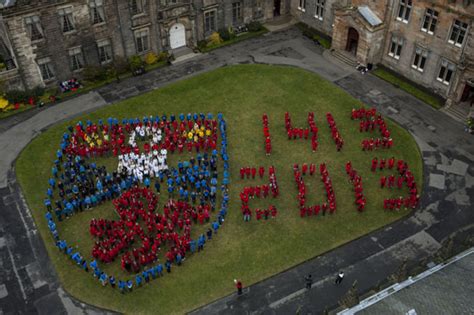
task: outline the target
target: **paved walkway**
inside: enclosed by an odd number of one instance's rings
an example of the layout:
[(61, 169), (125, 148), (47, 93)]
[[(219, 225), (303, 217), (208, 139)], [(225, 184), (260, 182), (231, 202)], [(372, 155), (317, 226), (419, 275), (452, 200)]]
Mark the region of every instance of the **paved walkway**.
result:
[[(227, 65), (249, 63), (279, 64), (299, 67), (317, 73), (398, 122), (413, 134), (423, 153), (425, 182), (421, 209), (405, 219), (252, 286), (240, 297), (231, 295), (195, 311), (203, 314), (214, 313), (237, 314), (257, 312), (282, 314), (295, 313), (298, 309), (303, 313), (320, 313), (326, 308), (332, 308), (347, 290), (352, 282), (357, 279), (359, 290), (364, 292), (392, 273), (400, 264), (403, 258), (415, 261), (432, 254), (440, 247), (440, 242), (451, 234), (474, 224), (472, 205), (474, 197), (474, 169), (471, 165), (474, 160), (474, 138), (464, 133), (462, 125), (392, 86), (370, 75), (362, 75), (343, 65), (337, 64), (318, 47), (302, 37), (296, 29), (270, 34), (217, 50), (197, 58), (107, 86), (93, 92), (40, 111), (34, 116), (24, 114), (25, 121), (18, 118), (0, 121), (0, 145), (2, 156), (0, 163), (0, 209), (4, 215), (0, 216), (0, 262), (2, 266), (0, 273), (0, 312), (47, 313), (95, 313), (99, 311), (71, 299), (61, 289), (54, 271), (46, 268), (50, 263), (40, 237), (37, 233), (30, 213), (23, 200), (12, 169), (15, 158), (24, 147), (43, 130), (56, 122), (160, 87), (173, 82)], [(304, 275), (311, 272), (316, 282), (310, 291), (302, 290)], [(341, 286), (333, 286), (334, 275), (340, 268), (346, 272), (346, 278)]]

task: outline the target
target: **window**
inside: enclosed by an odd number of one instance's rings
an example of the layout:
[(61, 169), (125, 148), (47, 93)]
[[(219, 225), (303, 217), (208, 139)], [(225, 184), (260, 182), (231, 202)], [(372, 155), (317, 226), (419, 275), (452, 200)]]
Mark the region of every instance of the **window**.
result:
[(458, 20), (454, 20), (450, 36), (448, 42), (455, 45), (459, 47), (461, 47), (463, 43), (466, 36), (468, 24)]
[(81, 49), (80, 47), (76, 47), (69, 50), (70, 61), (71, 65), (71, 70), (74, 71), (81, 70), (84, 66), (84, 61)]
[(305, 12), (305, 10), (306, 0), (299, 0), (299, 2), (298, 9), (304, 12)]
[(43, 30), (41, 26), (40, 21), (38, 16), (31, 16), (25, 18), (25, 22), (28, 34), (32, 42), (33, 41), (39, 40), (43, 38)]
[(412, 8), (412, 0), (400, 0), (398, 15), (397, 20), (401, 21), (405, 23), (409, 23), (408, 22)]
[(418, 46), (415, 50), (415, 54), (412, 66), (412, 68), (417, 70), (423, 73), (426, 62), (426, 60), (428, 55), (428, 51), (423, 49), (419, 47)]
[(232, 3), (232, 13), (233, 25), (238, 24), (242, 22), (242, 15), (241, 2), (236, 2)]
[(39, 67), (42, 77), (43, 80), (46, 81), (54, 79), (54, 74), (52, 70), (51, 59), (49, 58), (45, 58), (38, 60), (37, 63)]
[(74, 22), (73, 18), (72, 7), (67, 7), (69, 8), (64, 8), (59, 10), (58, 12), (60, 17), (60, 23), (63, 33), (71, 32), (71, 31), (75, 30)]
[(132, 15), (136, 15), (140, 14), (144, 12), (143, 0), (130, 0), (130, 11)]
[(400, 58), (401, 52), (403, 45), (403, 38), (400, 38), (396, 36), (392, 36), (392, 39), (389, 52), (388, 55), (398, 60)]
[(434, 10), (430, 9), (426, 9), (423, 24), (421, 29), (422, 31), (432, 35), (434, 34), (436, 26), (438, 19), (438, 12)]
[(316, 0), (315, 7), (315, 18), (316, 18), (322, 21), (323, 20), (324, 12), (325, 0)]
[(204, 16), (205, 20), (205, 33), (209, 33), (215, 31), (216, 29), (216, 11), (214, 10), (212, 11), (205, 12)]
[(135, 37), (137, 53), (141, 53), (145, 52), (149, 50), (149, 37), (148, 30), (146, 29), (144, 30), (140, 30), (135, 32)]
[(455, 65), (451, 63), (444, 59), (442, 59), (440, 67), (440, 69), (437, 80), (441, 82), (446, 85), (449, 85), (453, 75), (455, 69)]
[(103, 0), (91, 0), (89, 4), (90, 8), (91, 18), (93, 24), (99, 24), (105, 22), (105, 17), (103, 4)]
[(99, 56), (99, 60), (101, 64), (104, 64), (109, 62), (112, 61), (112, 48), (111, 44), (109, 40), (102, 40), (97, 43), (98, 50)]

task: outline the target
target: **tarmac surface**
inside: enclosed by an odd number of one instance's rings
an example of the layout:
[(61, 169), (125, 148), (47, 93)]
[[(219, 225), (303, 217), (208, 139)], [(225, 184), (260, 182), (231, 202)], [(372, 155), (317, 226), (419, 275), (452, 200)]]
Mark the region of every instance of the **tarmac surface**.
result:
[[(366, 292), (395, 271), (405, 259), (417, 261), (430, 256), (438, 250), (442, 241), (454, 233), (474, 227), (474, 214), (472, 205), (474, 201), (474, 137), (464, 132), (463, 125), (373, 75), (362, 75), (353, 69), (334, 60), (329, 53), (302, 36), (297, 29), (291, 28), (228, 46), (183, 62), (103, 87), (97, 90), (50, 107), (28, 111), (0, 121), (0, 145), (2, 156), (0, 163), (0, 274), (0, 314), (26, 313), (51, 314), (95, 314), (107, 312), (77, 301), (62, 289), (16, 180), (13, 167), (16, 157), (31, 140), (53, 124), (93, 110), (161, 87), (176, 81), (229, 65), (256, 63), (294, 66), (319, 74), (392, 119), (405, 128), (414, 136), (422, 153), (424, 165), (424, 180), (421, 207), (410, 216), (279, 274), (246, 288), (242, 297), (233, 294), (195, 310), (193, 314), (246, 314), (253, 313), (276, 314), (317, 314), (337, 306), (338, 302), (356, 279), (359, 292)], [(304, 276), (310, 272), (315, 280), (311, 290), (304, 290)], [(339, 287), (333, 283), (338, 270), (344, 270), (346, 277)]]

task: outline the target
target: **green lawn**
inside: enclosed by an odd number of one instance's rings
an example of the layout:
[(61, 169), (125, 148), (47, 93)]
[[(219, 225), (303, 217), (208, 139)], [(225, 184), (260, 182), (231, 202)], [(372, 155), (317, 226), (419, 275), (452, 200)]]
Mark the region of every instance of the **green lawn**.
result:
[[(23, 151), (16, 164), (17, 175), (53, 263), (66, 290), (82, 301), (128, 314), (180, 314), (228, 294), (234, 290), (233, 278), (239, 277), (246, 286), (259, 281), (352, 240), (407, 215), (408, 211), (386, 212), (382, 209), (383, 198), (400, 195), (378, 188), (380, 173), (370, 173), (370, 160), (375, 156), (388, 158), (392, 156), (405, 159), (414, 172), (418, 183), (422, 183), (422, 165), (419, 150), (409, 133), (388, 120), (395, 144), (391, 150), (366, 153), (360, 150), (360, 141), (369, 135), (358, 133), (358, 123), (350, 119), (351, 108), (361, 106), (359, 102), (331, 83), (313, 74), (296, 68), (258, 65), (242, 65), (222, 68), (107, 107), (93, 113), (53, 127), (37, 138)], [(65, 128), (78, 120), (106, 118), (113, 115), (118, 118), (184, 112), (220, 112), (224, 113), (228, 125), (229, 153), (231, 160), (231, 206), (226, 222), (216, 238), (206, 245), (204, 253), (188, 257), (183, 266), (174, 268), (172, 274), (152, 282), (130, 294), (122, 295), (116, 290), (101, 287), (93, 277), (74, 266), (70, 260), (58, 252), (47, 230), (42, 202), (55, 153)], [(304, 162), (327, 163), (336, 194), (338, 208), (336, 214), (301, 219), (297, 210), (296, 189), (292, 173), (292, 164)], [(239, 180), (239, 168), (247, 165), (274, 165), (280, 187), (280, 198), (251, 202), (251, 207), (262, 207), (274, 203), (280, 212), (275, 220), (242, 222), (239, 193), (244, 185), (262, 184), (261, 180)], [(89, 254), (93, 240), (87, 231), (91, 217), (110, 217), (114, 215), (110, 205), (77, 215), (57, 227), (65, 239), (78, 244), (83, 254)], [(294, 126), (305, 126), (308, 112), (314, 110), (319, 131), (320, 144), (317, 153), (311, 153), (310, 141), (288, 141), (284, 127), (284, 114), (287, 110), (291, 113)], [(368, 206), (363, 214), (355, 210), (353, 192), (345, 174), (344, 165), (349, 159), (362, 176)], [(342, 152), (337, 152), (324, 115), (329, 111), (333, 114), (345, 142)], [(264, 155), (261, 115), (268, 112), (274, 153), (269, 157)], [(310, 194), (309, 203), (322, 201), (323, 185), (317, 176), (305, 178)], [(107, 270), (114, 270), (121, 276), (117, 266), (109, 266)], [(114, 161), (104, 161), (110, 168)]]
[(440, 98), (435, 96), (420, 89), (405, 79), (399, 76), (397, 76), (386, 70), (381, 68), (379, 68), (375, 70), (374, 69), (373, 74), (382, 79), (396, 86), (415, 97), (437, 109), (441, 108), (444, 105)]

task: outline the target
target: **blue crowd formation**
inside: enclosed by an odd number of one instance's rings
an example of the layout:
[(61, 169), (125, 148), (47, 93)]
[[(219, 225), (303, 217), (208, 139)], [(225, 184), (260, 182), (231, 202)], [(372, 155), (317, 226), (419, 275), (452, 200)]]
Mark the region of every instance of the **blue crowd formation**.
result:
[[(185, 203), (199, 204), (190, 209), (187, 217), (169, 216), (169, 221), (158, 222), (161, 216), (157, 214), (156, 227), (161, 223), (177, 225), (186, 232), (187, 220), (211, 224), (206, 234), (201, 234), (195, 239), (185, 240), (184, 252), (177, 250), (171, 254), (167, 253), (164, 264), (155, 258), (150, 264), (144, 264), (139, 269), (133, 268), (129, 270), (136, 273), (127, 279), (119, 279), (106, 273), (100, 265), (100, 259), (88, 260), (73, 243), (61, 238), (56, 225), (65, 219), (106, 202), (112, 202), (140, 185), (149, 188), (153, 185), (148, 177), (141, 181), (133, 175), (125, 172), (109, 171), (103, 166), (88, 162), (88, 157), (73, 154), (67, 151), (74, 128), (70, 127), (68, 132), (64, 133), (52, 167), (44, 202), (46, 210), (45, 217), (50, 231), (56, 243), (57, 248), (73, 261), (77, 266), (97, 279), (101, 285), (119, 289), (123, 293), (129, 292), (153, 279), (163, 276), (165, 271), (169, 274), (173, 265), (181, 265), (186, 251), (192, 253), (204, 250), (205, 242), (210, 240), (224, 222), (228, 207), (229, 159), (227, 152), (227, 126), (223, 116), (220, 112), (217, 116), (217, 124), (221, 139), (220, 146), (209, 153), (198, 154), (189, 161), (179, 162), (177, 169), (173, 168), (160, 173), (155, 179), (154, 188), (160, 194), (160, 184), (166, 182), (169, 197)], [(205, 204), (210, 204), (213, 211), (216, 207), (216, 195), (218, 191), (217, 170), (216, 163), (219, 155), (224, 164), (220, 190), (222, 194), (221, 203), (215, 219), (210, 219), (209, 214), (197, 211), (193, 214), (192, 209), (206, 209)], [(181, 114), (177, 117), (182, 121), (198, 120), (204, 114)], [(168, 240), (183, 243), (175, 234), (171, 233), (159, 233), (164, 243)], [(116, 129), (120, 122), (114, 118), (109, 118), (106, 131)], [(146, 123), (157, 120), (153, 117), (146, 117), (142, 120), (134, 118), (132, 126)], [(77, 123), (82, 129), (93, 126), (93, 122), (87, 121), (85, 126), (81, 123)], [(163, 115), (160, 119), (166, 122), (167, 117)], [(101, 119), (99, 126), (105, 126)], [(148, 229), (155, 229), (148, 224)], [(212, 114), (206, 116), (212, 119)]]

